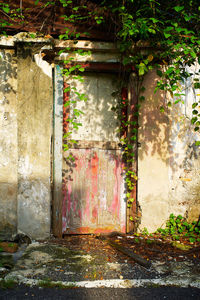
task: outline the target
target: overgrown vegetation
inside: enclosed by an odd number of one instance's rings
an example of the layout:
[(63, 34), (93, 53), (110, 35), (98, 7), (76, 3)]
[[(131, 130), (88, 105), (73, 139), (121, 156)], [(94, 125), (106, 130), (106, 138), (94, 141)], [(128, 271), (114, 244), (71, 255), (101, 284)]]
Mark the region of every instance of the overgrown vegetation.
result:
[[(145, 100), (144, 93), (145, 89), (143, 82), (145, 75), (151, 70), (156, 69), (159, 77), (155, 91), (160, 90), (164, 93), (170, 95), (170, 98), (163, 97), (160, 102), (160, 111), (166, 111), (168, 106), (174, 108), (174, 104), (183, 104), (185, 95), (182, 85), (188, 78), (192, 78), (191, 83), (194, 91), (196, 91), (196, 97), (195, 101), (192, 105), (192, 113), (191, 122), (194, 127), (194, 131), (198, 132), (200, 128), (199, 95), (198, 91), (200, 87), (199, 75), (200, 71), (197, 63), (200, 63), (199, 49), (200, 43), (199, 33), (200, 29), (200, 20), (199, 15), (200, 9), (199, 0), (193, 0), (166, 1), (156, 0), (111, 0), (85, 1), (58, 0), (54, 1), (42, 1), (36, 0), (35, 5), (41, 5), (41, 10), (48, 7), (52, 8), (53, 13), (55, 6), (62, 6), (64, 12), (63, 17), (66, 23), (66, 31), (59, 36), (60, 39), (65, 40), (71, 39), (75, 42), (83, 36), (90, 37), (89, 32), (82, 33), (74, 29), (72, 31), (69, 24), (76, 24), (88, 27), (87, 25), (103, 28), (110, 27), (112, 30), (112, 37), (117, 42), (122, 55), (122, 63), (127, 66), (134, 66), (135, 78), (135, 92), (138, 103), (137, 110), (134, 114), (133, 118), (129, 120), (122, 116), (121, 121), (121, 132), (123, 132), (123, 136), (121, 136), (121, 142), (124, 149), (124, 157), (126, 162), (127, 206), (131, 208), (132, 203), (136, 200), (134, 196), (134, 189), (137, 179), (137, 172), (134, 168), (134, 146), (137, 141), (137, 118), (139, 113), (140, 103)], [(67, 107), (71, 106), (73, 110), (68, 117), (69, 129), (64, 136), (66, 140), (64, 147), (65, 150), (69, 150), (70, 145), (77, 142), (71, 138), (72, 131), (78, 129), (82, 124), (77, 120), (83, 112), (75, 108), (76, 101), (86, 101), (87, 95), (81, 93), (74, 87), (66, 87), (65, 93), (73, 92), (74, 98), (72, 98), (64, 105)], [(1, 28), (7, 28), (14, 18), (20, 18), (22, 23), (26, 22), (23, 16), (23, 11), (21, 7), (14, 10), (9, 9), (9, 2), (0, 4), (1, 11), (8, 16), (8, 20), (1, 20)], [(64, 60), (65, 66), (68, 65), (62, 72), (65, 77), (73, 76), (74, 79), (82, 81), (83, 79), (80, 74), (85, 71), (83, 67), (75, 63), (73, 58)], [(118, 107), (119, 113), (127, 108), (128, 99), (122, 98)], [(177, 225), (181, 218), (176, 219), (171, 217), (169, 232), (172, 233), (172, 222), (176, 222), (178, 234), (182, 227)], [(75, 52), (82, 55), (89, 54), (77, 49)], [(196, 141), (196, 145), (200, 146), (200, 141)], [(67, 158), (74, 160), (71, 154)], [(181, 223), (186, 229), (190, 227)], [(175, 230), (174, 238), (178, 235)], [(131, 215), (130, 220), (135, 221)], [(73, 50), (68, 48), (67, 52)], [(199, 229), (194, 225), (195, 230)], [(66, 50), (61, 50), (60, 54)], [(126, 83), (122, 82), (122, 86)]]
[(0, 279), (0, 289), (12, 289), (16, 287), (17, 283), (15, 280), (9, 279), (11, 280), (6, 280), (2, 279), (1, 281)]
[(52, 288), (65, 289), (76, 288), (76, 285), (75, 284), (71, 284), (65, 285), (61, 282), (54, 282), (48, 279), (44, 280), (42, 280), (38, 282), (38, 286), (44, 288)]
[(191, 223), (187, 222), (186, 218), (180, 215), (176, 216), (174, 214), (170, 214), (169, 220), (167, 221), (166, 226), (165, 228), (158, 228), (156, 232), (156, 233), (160, 233), (163, 237), (167, 236), (172, 238), (174, 240), (180, 240), (180, 239), (188, 241), (191, 243), (200, 242), (200, 221), (194, 221)]

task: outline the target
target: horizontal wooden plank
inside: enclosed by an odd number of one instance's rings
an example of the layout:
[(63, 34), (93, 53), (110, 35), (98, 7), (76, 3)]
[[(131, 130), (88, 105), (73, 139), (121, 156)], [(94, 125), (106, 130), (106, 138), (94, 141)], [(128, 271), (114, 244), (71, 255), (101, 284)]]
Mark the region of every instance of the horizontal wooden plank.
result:
[(119, 52), (119, 51), (115, 43), (109, 42), (99, 42), (84, 40), (79, 40), (78, 42), (73, 40), (69, 40), (65, 41), (61, 40), (55, 40), (55, 45), (54, 43), (55, 48), (63, 49), (61, 48), (81, 49), (102, 52), (100, 51), (107, 52)]
[(64, 52), (59, 55), (56, 52), (55, 61), (61, 62), (59, 61), (69, 61), (71, 58), (76, 64), (81, 63), (86, 63), (86, 67), (87, 65), (87, 63), (120, 63), (121, 59), (120, 54), (116, 53), (102, 52), (93, 52), (90, 54), (81, 55), (77, 53), (71, 53)]
[[(70, 144), (70, 149), (91, 149), (95, 148), (109, 150), (120, 150), (121, 148), (121, 144), (118, 142), (112, 141), (86, 141), (76, 140), (76, 143), (74, 143)], [(66, 144), (69, 142), (66, 140), (64, 140), (63, 143)]]
[(107, 72), (113, 72), (111, 73), (125, 71), (130, 72), (135, 70), (134, 66), (130, 65), (124, 66), (120, 63), (118, 62), (82, 62), (76, 61), (76, 63), (72, 63), (64, 65), (64, 68), (70, 68), (76, 64), (78, 64), (86, 70), (84, 71), (88, 71)]

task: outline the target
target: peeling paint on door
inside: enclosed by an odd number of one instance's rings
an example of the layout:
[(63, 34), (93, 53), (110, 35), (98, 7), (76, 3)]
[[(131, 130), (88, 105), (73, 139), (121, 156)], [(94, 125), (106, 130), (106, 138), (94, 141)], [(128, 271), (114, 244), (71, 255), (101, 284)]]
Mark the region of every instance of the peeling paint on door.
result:
[[(75, 158), (70, 176), (68, 172), (64, 172), (63, 181), (63, 206), (62, 214), (63, 218), (62, 229), (62, 233), (89, 233), (108, 232), (116, 230), (125, 232), (125, 205), (123, 205), (123, 192), (124, 186), (121, 156), (121, 150), (105, 150), (94, 148), (89, 149), (73, 149), (73, 153)], [(67, 160), (62, 168), (67, 170), (68, 165)], [(64, 157), (66, 157), (68, 153), (64, 153)]]
[[(91, 73), (84, 76), (84, 83), (76, 83), (78, 91), (86, 93), (88, 100), (87, 102), (76, 102), (76, 108), (81, 109), (84, 113), (77, 122), (83, 123), (79, 131), (73, 132), (72, 137), (78, 142), (67, 151), (63, 153), (63, 166), (62, 170), (63, 176), (62, 221), (62, 234), (93, 233), (119, 231), (125, 232), (126, 216), (125, 190), (122, 157), (122, 151), (119, 146), (119, 137), (117, 131), (119, 124), (115, 114), (111, 108), (116, 105), (117, 98), (111, 95), (118, 89), (116, 75)], [(66, 115), (70, 115), (71, 108), (66, 112), (64, 108), (63, 127), (63, 132), (70, 127), (66, 122)], [(69, 95), (64, 94), (64, 101), (68, 101), (70, 96), (74, 99), (75, 95), (73, 93)], [(76, 161), (70, 162), (67, 157), (72, 154)], [(68, 84), (73, 85), (73, 81), (68, 81), (64, 83), (65, 88)]]

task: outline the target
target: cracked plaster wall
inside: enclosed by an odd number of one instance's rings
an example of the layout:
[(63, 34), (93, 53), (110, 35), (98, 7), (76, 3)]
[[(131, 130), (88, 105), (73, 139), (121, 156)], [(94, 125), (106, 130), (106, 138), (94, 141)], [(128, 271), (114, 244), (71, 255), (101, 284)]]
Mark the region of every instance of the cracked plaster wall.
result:
[(39, 54), (32, 55), (30, 48), (18, 47), (18, 138), (18, 227), (18, 231), (27, 234), (33, 238), (44, 238), (49, 236), (50, 232), (50, 203), (51, 199), (50, 178), (51, 171), (50, 169), (51, 151), (52, 115), (53, 93), (52, 89), (51, 66), (43, 61)]
[(139, 123), (138, 140), (141, 144), (138, 150), (138, 200), (142, 214), (140, 227), (141, 231), (145, 226), (151, 233), (161, 226), (165, 226), (166, 221), (171, 213), (184, 215), (190, 221), (198, 219), (200, 214), (200, 147), (195, 146), (195, 141), (200, 140), (200, 133), (195, 133), (190, 121), (192, 114), (192, 103), (198, 102), (198, 91), (193, 89), (192, 80), (188, 80), (181, 86), (186, 95), (181, 97), (185, 104), (175, 104), (170, 108), (166, 108), (164, 113), (160, 112), (160, 108), (162, 101), (165, 103), (170, 100), (170, 96), (158, 92), (154, 95), (154, 89), (158, 78), (155, 71), (151, 71), (145, 79), (144, 85), (146, 89), (145, 94), (146, 100), (142, 103), (140, 112)]
[[(0, 193), (0, 237), (9, 237), (19, 231), (29, 235), (33, 238), (43, 238), (49, 236), (50, 230), (50, 159), (52, 112), (53, 94), (52, 90), (51, 67), (37, 54), (33, 55), (29, 49), (21, 48), (16, 59), (15, 50), (1, 50), (0, 71)], [(171, 213), (188, 216), (189, 220), (198, 219), (200, 212), (200, 171), (199, 147), (195, 146), (195, 140), (199, 140), (199, 135), (194, 133), (187, 116), (191, 117), (191, 104), (197, 100), (194, 92), (189, 82), (185, 83), (186, 90), (185, 103), (163, 113), (159, 110), (160, 100), (164, 95), (157, 93), (153, 93), (157, 78), (155, 72), (150, 72), (144, 83), (146, 87), (146, 101), (142, 104), (139, 120), (139, 140), (141, 146), (138, 150), (138, 200), (142, 214), (140, 229), (147, 227), (149, 231), (153, 231), (164, 224)]]
[(40, 54), (32, 54), (30, 50), (22, 46), (18, 45), (18, 52), (16, 57), (16, 49), (0, 51), (1, 58), (0, 63), (0, 170), (0, 238), (9, 239), (16, 234), (20, 232), (26, 234), (35, 239), (48, 237), (50, 233), (50, 212), (51, 198), (50, 179), (52, 119), (52, 105), (53, 101), (52, 80), (52, 70), (50, 65), (41, 59)]
[(17, 100), (17, 62), (14, 50), (1, 50), (0, 51), (0, 238), (4, 238), (5, 235), (9, 237), (16, 233), (17, 221)]

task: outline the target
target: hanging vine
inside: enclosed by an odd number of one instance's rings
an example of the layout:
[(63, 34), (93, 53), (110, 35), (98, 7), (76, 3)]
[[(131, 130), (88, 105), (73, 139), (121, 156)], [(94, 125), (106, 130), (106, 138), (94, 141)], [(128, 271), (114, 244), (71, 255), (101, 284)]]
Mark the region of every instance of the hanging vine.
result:
[[(180, 84), (192, 76), (194, 91), (200, 89), (200, 82), (199, 78), (200, 69), (193, 72), (185, 67), (190, 67), (200, 63), (199, 49), (200, 45), (200, 17), (199, 19), (200, 8), (198, 0), (180, 0), (175, 3), (172, 1), (150, 0), (110, 0), (88, 1), (73, 1), (69, 0), (43, 1), (35, 0), (36, 7), (40, 2), (44, 2), (41, 10), (49, 6), (53, 7), (62, 6), (64, 12), (62, 16), (67, 24), (81, 24), (87, 27), (87, 25), (112, 28), (112, 33), (114, 33), (114, 41), (117, 42), (118, 46), (123, 58), (122, 63), (126, 66), (134, 66), (135, 78), (135, 91), (138, 102), (138, 110), (135, 114), (136, 119), (139, 113), (140, 102), (145, 101), (143, 81), (147, 73), (153, 69), (157, 69), (157, 74), (160, 78), (157, 82), (155, 91), (160, 90), (171, 95), (171, 99), (166, 105), (173, 108), (173, 104), (183, 103), (184, 92)], [(128, 102), (128, 98), (122, 98), (120, 103), (115, 109), (121, 121), (121, 131), (129, 131), (129, 135), (121, 136), (121, 141), (124, 152), (124, 157), (126, 161), (126, 173), (127, 195), (128, 208), (135, 200), (132, 193), (137, 180), (136, 170), (132, 168), (134, 161), (134, 155), (133, 146), (137, 141), (137, 120), (126, 120), (122, 113), (127, 106)], [(1, 24), (2, 34), (6, 34), (5, 29), (10, 26), (14, 19), (19, 18), (25, 23), (22, 7), (23, 1), (20, 7), (14, 10), (9, 8), (9, 4), (4, 1), (0, 6), (1, 13), (8, 18), (1, 19)], [(80, 76), (84, 69), (80, 64), (75, 63), (73, 57), (63, 60), (65, 67), (62, 74), (66, 77), (72, 76), (74, 79), (82, 81), (84, 77)], [(200, 94), (197, 93), (196, 102), (192, 104), (192, 115), (191, 122), (194, 127), (194, 132), (199, 132), (200, 128), (200, 123), (199, 98)], [(75, 42), (83, 36), (83, 33), (67, 27), (65, 33), (59, 35), (59, 39), (63, 40), (67, 40), (71, 39)], [(74, 108), (67, 120), (71, 129), (76, 129), (82, 125), (77, 121), (79, 116), (84, 113), (73, 106)], [(72, 99), (65, 104), (67, 106), (73, 104), (77, 101), (86, 101), (87, 95), (81, 93), (74, 87), (66, 87), (65, 92), (73, 91), (78, 100)], [(64, 144), (64, 149), (68, 151), (70, 144), (76, 142), (70, 138), (72, 131), (71, 130), (63, 137), (67, 138), (67, 143)], [(67, 48), (59, 52), (59, 54), (65, 51), (80, 55), (86, 55), (91, 54), (80, 50), (74, 50)], [(165, 107), (161, 98), (160, 111), (165, 111)], [(95, 5), (96, 9), (91, 9), (89, 4)], [(84, 36), (89, 38), (89, 33), (85, 31)], [(196, 146), (200, 145), (200, 141), (196, 141)], [(74, 159), (70, 155), (69, 159)]]

